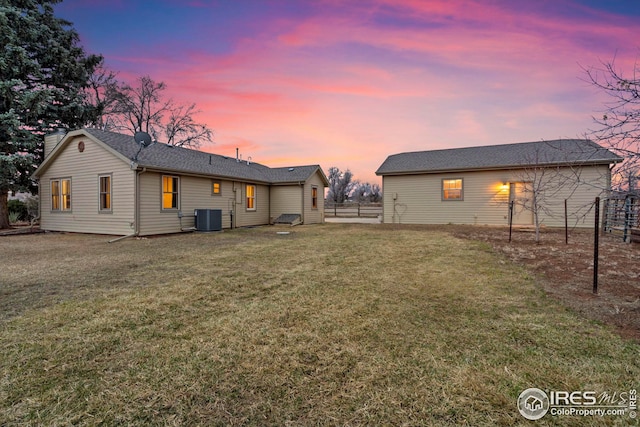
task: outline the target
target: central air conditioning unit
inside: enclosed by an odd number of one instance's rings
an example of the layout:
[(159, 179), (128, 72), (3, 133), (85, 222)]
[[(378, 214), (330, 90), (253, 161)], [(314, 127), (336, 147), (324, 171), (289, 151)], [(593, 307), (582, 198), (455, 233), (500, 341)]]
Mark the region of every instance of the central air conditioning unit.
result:
[(222, 231), (222, 210), (218, 209), (195, 209), (194, 213), (195, 219), (195, 226), (197, 231), (209, 232), (210, 231)]

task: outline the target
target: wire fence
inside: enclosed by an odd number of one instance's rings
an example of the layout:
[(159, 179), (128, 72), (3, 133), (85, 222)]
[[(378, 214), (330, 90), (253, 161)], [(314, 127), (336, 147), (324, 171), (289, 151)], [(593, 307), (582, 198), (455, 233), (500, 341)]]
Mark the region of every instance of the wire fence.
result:
[(325, 204), (325, 216), (330, 217), (359, 217), (374, 218), (382, 215), (383, 212), (382, 203), (363, 203), (353, 202), (337, 203), (326, 201)]
[(626, 194), (621, 194), (610, 197), (605, 200), (604, 207), (603, 232), (621, 234), (624, 241), (629, 242), (640, 242), (640, 196), (635, 193), (630, 193)]

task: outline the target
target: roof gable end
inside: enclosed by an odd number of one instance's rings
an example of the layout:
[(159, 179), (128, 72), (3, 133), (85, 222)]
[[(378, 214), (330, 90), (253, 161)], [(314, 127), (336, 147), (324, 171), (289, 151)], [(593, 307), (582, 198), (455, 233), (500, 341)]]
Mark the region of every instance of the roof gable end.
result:
[(107, 151), (115, 157), (126, 163), (130, 163), (130, 159), (119, 151), (114, 149), (108, 144), (85, 129), (81, 129), (68, 132), (47, 156), (34, 172), (33, 177), (37, 179), (38, 177), (42, 175), (55, 160), (69, 145), (76, 137), (85, 137), (91, 140), (91, 141)]

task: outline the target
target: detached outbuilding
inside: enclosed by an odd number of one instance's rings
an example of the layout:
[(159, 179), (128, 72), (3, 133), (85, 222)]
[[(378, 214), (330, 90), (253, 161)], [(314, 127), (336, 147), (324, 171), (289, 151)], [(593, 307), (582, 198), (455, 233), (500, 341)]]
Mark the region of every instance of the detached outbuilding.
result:
[(173, 233), (196, 228), (198, 214), (212, 217), (223, 228), (230, 228), (270, 224), (282, 217), (294, 224), (311, 224), (324, 222), (323, 194), (329, 182), (319, 165), (294, 166), (283, 168), (270, 168), (259, 163), (158, 143), (143, 148), (132, 136), (94, 129), (81, 129), (66, 133), (54, 133), (45, 137), (45, 159), (33, 175), (39, 182), (41, 228), (45, 230), (122, 235), (148, 235)]
[(549, 226), (564, 226), (566, 199), (569, 223), (573, 226), (593, 226), (593, 219), (585, 217), (596, 197), (607, 195), (611, 187), (611, 166), (621, 161), (620, 157), (589, 140), (565, 139), (559, 140), (402, 153), (389, 156), (375, 173), (382, 178), (384, 201), (383, 222), (411, 224), (452, 224), (507, 225), (510, 213), (509, 206), (513, 206), (513, 225), (534, 225), (534, 210), (537, 210), (540, 222)]

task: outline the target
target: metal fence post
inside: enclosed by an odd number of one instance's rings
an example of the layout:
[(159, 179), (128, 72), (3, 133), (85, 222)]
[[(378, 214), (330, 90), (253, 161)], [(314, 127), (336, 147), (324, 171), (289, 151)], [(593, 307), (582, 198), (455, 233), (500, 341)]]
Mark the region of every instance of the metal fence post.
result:
[(594, 240), (594, 262), (593, 285), (593, 293), (596, 294), (598, 293), (598, 261), (599, 239), (599, 218), (600, 202), (600, 198), (596, 196), (595, 203), (595, 207)]
[(513, 214), (514, 202), (512, 199), (509, 204), (509, 243), (511, 243), (512, 239), (512, 230)]
[(564, 201), (564, 206), (565, 226), (565, 243), (567, 246), (568, 242), (568, 209), (567, 205), (568, 203), (566, 198)]

